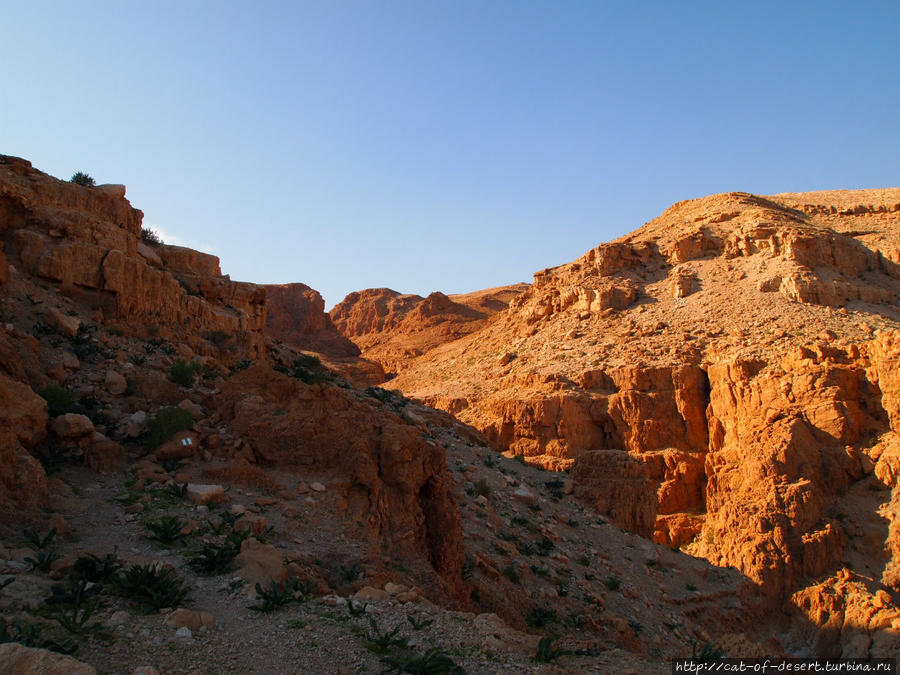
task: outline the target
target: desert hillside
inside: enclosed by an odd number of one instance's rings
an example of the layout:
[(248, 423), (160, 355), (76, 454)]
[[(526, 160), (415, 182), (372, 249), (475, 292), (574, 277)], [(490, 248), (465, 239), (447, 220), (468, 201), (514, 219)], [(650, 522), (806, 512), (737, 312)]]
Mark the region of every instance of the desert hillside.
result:
[[(482, 431), (495, 447), (547, 468), (569, 470), (576, 495), (626, 528), (748, 575), (775, 608), (785, 602), (808, 612), (810, 620), (835, 631), (834, 611), (845, 616), (900, 593), (900, 439), (898, 360), (900, 352), (900, 189), (782, 194), (767, 198), (736, 192), (678, 203), (633, 233), (593, 249), (574, 262), (536, 273), (533, 285), (479, 331), (440, 346), (412, 362), (391, 384), (408, 396), (443, 409)], [(846, 579), (860, 579), (868, 588), (861, 596), (837, 591)], [(818, 615), (812, 610), (827, 598), (833, 614)]]
[[(123, 186), (83, 186), (54, 179), (19, 158), (0, 156), (0, 504), (6, 517), (0, 523), (0, 664), (14, 672), (118, 673), (408, 672), (670, 672), (666, 659), (704, 654), (807, 655), (833, 651), (834, 641), (810, 619), (836, 600), (809, 592), (805, 603), (770, 616), (767, 597), (748, 576), (620, 529), (621, 516), (633, 513), (645, 481), (627, 461), (620, 476), (573, 473), (571, 478), (497, 454), (478, 431), (441, 412), (387, 390), (357, 384), (352, 357), (335, 354), (336, 338), (311, 288), (292, 285), (297, 317), (279, 325), (267, 324), (268, 288), (223, 277), (216, 257), (158, 243), (142, 233), (142, 214), (128, 203)], [(898, 608), (881, 589), (878, 608), (847, 607), (843, 642), (874, 656), (896, 651)], [(508, 299), (504, 290), (450, 301), (486, 315)], [(863, 598), (871, 579), (847, 572), (834, 587)], [(614, 493), (621, 505), (607, 508)]]

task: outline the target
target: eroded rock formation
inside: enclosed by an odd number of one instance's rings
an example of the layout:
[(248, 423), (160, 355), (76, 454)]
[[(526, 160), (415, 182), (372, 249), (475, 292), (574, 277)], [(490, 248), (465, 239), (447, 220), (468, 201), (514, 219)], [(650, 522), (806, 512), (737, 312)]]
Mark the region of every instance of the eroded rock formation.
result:
[(279, 285), (266, 285), (266, 330), (269, 336), (300, 348), (325, 354), (334, 357), (353, 357), (360, 355), (360, 349), (336, 329), (328, 313), (324, 311), (325, 303), (319, 292), (302, 283), (294, 283)]
[(330, 316), (339, 330), (361, 348), (365, 357), (381, 363), (387, 373), (394, 374), (407, 367), (410, 361), (440, 345), (457, 339), (480, 329), (491, 316), (506, 308), (507, 304), (527, 288), (524, 283), (465, 294), (448, 296), (437, 291), (424, 298), (418, 295), (402, 294), (387, 288), (368, 289), (350, 294), (330, 311)]
[(33, 168), (26, 160), (0, 155), (0, 235), (8, 262), (27, 274), (58, 283), (62, 292), (94, 305), (106, 318), (159, 327), (191, 343), (197, 351), (212, 348), (204, 343), (211, 335), (215, 343), (227, 338), (237, 350), (256, 357), (264, 353), (265, 291), (254, 284), (234, 282), (221, 274), (217, 257), (184, 248), (164, 245), (152, 247), (141, 241), (142, 212), (131, 207), (122, 185), (87, 187), (57, 180)]

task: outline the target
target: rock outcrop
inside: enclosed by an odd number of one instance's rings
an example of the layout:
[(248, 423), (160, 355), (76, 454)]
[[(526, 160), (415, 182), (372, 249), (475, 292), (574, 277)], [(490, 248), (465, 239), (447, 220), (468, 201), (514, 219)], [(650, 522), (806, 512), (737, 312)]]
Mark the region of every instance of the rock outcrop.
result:
[(333, 357), (353, 357), (360, 355), (360, 349), (352, 342), (337, 330), (330, 316), (324, 311), (325, 303), (319, 292), (302, 283), (266, 285), (266, 331), (269, 336), (301, 349), (317, 352)]
[(259, 364), (231, 378), (216, 398), (221, 418), (246, 440), (245, 447), (256, 463), (313, 473), (342, 494), (345, 520), (364, 522), (373, 540), (398, 557), (419, 556), (428, 561), (446, 586), (446, 592), (457, 593), (461, 587), (462, 541), (459, 514), (452, 497), (443, 449), (425, 439), (420, 428), (410, 423), (375, 398), (356, 396), (340, 387), (308, 385)]
[(5, 512), (14, 508), (27, 510), (39, 504), (45, 495), (47, 487), (47, 479), (43, 467), (28, 451), (43, 440), (46, 435), (47, 415), (47, 403), (27, 385), (0, 374), (0, 508)]
[(365, 357), (381, 363), (387, 373), (394, 374), (407, 367), (411, 360), (443, 344), (457, 339), (482, 328), (489, 318), (506, 307), (510, 301), (526, 289), (526, 283), (463, 294), (448, 296), (437, 291), (424, 298), (418, 295), (402, 294), (387, 288), (368, 289), (350, 294), (330, 311), (330, 315), (336, 327), (359, 347)]
[(227, 340), (234, 351), (257, 357), (265, 352), (265, 291), (254, 284), (233, 282), (221, 274), (217, 257), (180, 247), (162, 245), (152, 247), (141, 241), (142, 213), (127, 202), (124, 185), (106, 185), (87, 187), (57, 180), (33, 168), (26, 160), (0, 155), (0, 236), (8, 261), (20, 271), (59, 284), (60, 291), (95, 306), (107, 318), (145, 326), (160, 326), (202, 351), (211, 351)]

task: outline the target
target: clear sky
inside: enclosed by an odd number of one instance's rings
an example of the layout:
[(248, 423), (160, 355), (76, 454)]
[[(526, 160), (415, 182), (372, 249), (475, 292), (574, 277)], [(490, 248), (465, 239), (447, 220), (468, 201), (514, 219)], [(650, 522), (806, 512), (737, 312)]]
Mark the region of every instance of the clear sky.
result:
[(24, 156), (41, 170), (64, 179), (85, 170), (99, 182), (126, 183), (129, 198), (166, 240), (214, 252), (233, 279), (266, 283), (302, 281), (322, 292), (329, 307), (353, 289), (387, 286), (403, 292), (463, 292), (530, 279), (534, 271), (574, 259), (595, 245), (636, 228), (676, 201), (732, 189), (758, 193), (900, 186), (900, 1), (656, 2), (481, 0), (319, 0), (315, 2), (5, 1), (0, 14), (0, 153)]

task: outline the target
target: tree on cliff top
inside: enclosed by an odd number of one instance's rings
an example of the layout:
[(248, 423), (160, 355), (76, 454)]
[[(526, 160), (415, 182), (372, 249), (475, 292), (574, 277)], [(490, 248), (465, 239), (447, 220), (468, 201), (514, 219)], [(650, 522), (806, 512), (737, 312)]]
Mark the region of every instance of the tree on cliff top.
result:
[(79, 171), (74, 173), (70, 180), (70, 182), (83, 186), (92, 187), (96, 185), (95, 180), (88, 174), (84, 172)]

